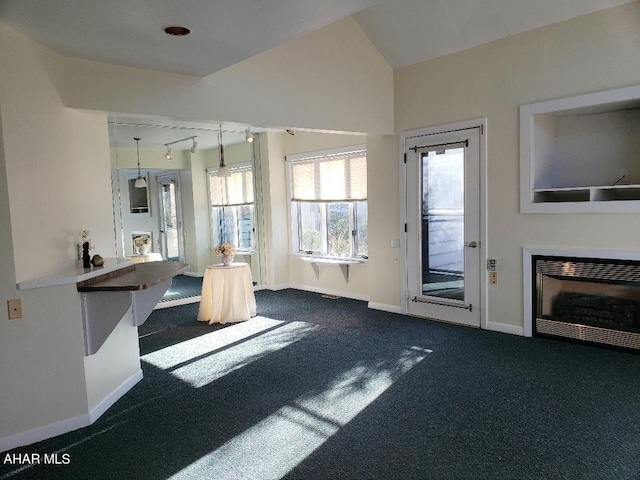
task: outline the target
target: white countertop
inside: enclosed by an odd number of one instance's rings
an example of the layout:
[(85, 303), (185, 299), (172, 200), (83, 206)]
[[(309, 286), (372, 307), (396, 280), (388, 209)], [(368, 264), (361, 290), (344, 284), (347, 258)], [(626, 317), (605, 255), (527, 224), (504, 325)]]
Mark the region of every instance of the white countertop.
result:
[(86, 280), (108, 273), (115, 271), (134, 264), (131, 260), (120, 258), (105, 259), (104, 265), (99, 267), (84, 268), (82, 260), (77, 260), (68, 270), (52, 275), (38, 278), (21, 282), (17, 284), (17, 290), (23, 290), (54, 286), (76, 283), (80, 281)]

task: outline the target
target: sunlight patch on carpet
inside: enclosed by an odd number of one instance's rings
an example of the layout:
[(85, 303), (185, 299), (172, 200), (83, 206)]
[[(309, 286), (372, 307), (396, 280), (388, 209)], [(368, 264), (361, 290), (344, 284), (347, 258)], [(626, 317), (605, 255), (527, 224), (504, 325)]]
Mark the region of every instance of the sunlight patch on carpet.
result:
[(175, 480), (193, 478), (217, 478), (229, 480), (248, 479), (275, 479), (283, 477), (324, 443), (328, 439), (354, 418), (403, 375), (425, 358), (432, 351), (417, 347), (413, 347), (399, 353), (395, 359), (380, 362), (374, 365), (362, 364), (339, 374), (324, 391), (302, 396), (232, 439), (211, 453), (203, 457), (170, 478)]
[(236, 324), (184, 342), (142, 356), (141, 360), (169, 372), (174, 376), (197, 388), (204, 386), (232, 372), (302, 339), (318, 327), (304, 322), (285, 322), (262, 317), (255, 317), (249, 321)]

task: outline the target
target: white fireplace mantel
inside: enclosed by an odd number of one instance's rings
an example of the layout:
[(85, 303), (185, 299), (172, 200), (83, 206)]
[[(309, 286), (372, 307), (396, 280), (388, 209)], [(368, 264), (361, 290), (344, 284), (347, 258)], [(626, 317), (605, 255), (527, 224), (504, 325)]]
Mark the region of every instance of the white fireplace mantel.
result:
[(524, 336), (529, 337), (533, 336), (533, 285), (532, 256), (547, 256), (568, 257), (623, 260), (629, 260), (640, 261), (640, 251), (614, 250), (580, 249), (576, 249), (541, 247), (523, 247), (523, 268), (524, 328)]

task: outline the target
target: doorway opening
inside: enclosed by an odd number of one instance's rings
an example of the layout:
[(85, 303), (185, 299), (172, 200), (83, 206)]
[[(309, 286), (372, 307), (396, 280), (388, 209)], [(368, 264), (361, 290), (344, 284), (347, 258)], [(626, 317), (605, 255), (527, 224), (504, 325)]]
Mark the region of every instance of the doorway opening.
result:
[(403, 150), (405, 213), (405, 271), (406, 313), (480, 328), (482, 321), (482, 289), (481, 260), (484, 256), (482, 219), (484, 219), (482, 177), (485, 144), (483, 120), (442, 127), (416, 130), (401, 135)]

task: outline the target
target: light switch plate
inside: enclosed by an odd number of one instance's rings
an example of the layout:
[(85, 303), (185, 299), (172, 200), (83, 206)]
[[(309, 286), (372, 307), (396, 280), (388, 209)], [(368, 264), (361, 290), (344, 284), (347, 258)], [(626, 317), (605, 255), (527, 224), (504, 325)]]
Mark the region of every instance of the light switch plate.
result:
[(15, 298), (7, 300), (8, 312), (9, 319), (15, 319), (22, 318), (23, 314), (22, 309), (22, 300), (19, 298)]

